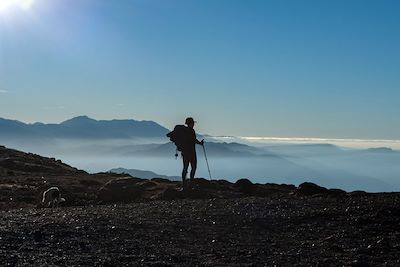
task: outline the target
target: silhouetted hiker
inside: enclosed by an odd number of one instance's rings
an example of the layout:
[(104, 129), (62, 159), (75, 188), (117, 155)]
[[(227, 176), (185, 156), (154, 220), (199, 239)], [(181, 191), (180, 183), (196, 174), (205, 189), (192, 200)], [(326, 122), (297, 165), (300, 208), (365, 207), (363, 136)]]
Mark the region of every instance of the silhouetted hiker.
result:
[(191, 117), (187, 117), (185, 121), (186, 126), (180, 125), (175, 126), (174, 130), (166, 135), (177, 145), (177, 150), (181, 151), (183, 161), (182, 180), (182, 185), (184, 189), (186, 186), (186, 178), (188, 170), (189, 163), (191, 167), (190, 176), (190, 183), (194, 178), (197, 166), (196, 144), (204, 145), (204, 140), (200, 141), (197, 139), (196, 134), (194, 128), (195, 121)]

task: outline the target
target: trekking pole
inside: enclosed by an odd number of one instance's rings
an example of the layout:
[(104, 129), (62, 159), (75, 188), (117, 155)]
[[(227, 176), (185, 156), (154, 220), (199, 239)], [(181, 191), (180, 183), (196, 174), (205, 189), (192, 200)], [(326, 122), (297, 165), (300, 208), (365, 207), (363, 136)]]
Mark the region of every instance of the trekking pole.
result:
[(202, 148), (203, 146), (203, 150), (205, 157), (206, 161), (209, 174), (210, 180), (212, 180), (211, 174), (208, 161), (205, 148), (204, 144), (203, 142)]

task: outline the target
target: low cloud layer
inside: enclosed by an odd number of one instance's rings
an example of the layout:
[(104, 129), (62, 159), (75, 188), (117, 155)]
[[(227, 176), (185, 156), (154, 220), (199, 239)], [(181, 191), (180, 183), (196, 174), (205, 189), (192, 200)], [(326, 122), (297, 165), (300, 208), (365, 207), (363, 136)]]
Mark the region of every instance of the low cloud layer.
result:
[(380, 139), (347, 139), (325, 138), (308, 138), (296, 137), (292, 138), (272, 137), (247, 137), (219, 136), (213, 138), (222, 140), (243, 141), (251, 143), (268, 144), (274, 143), (279, 144), (285, 143), (298, 144), (332, 144), (345, 147), (356, 148), (386, 147), (394, 149), (400, 149), (400, 140)]

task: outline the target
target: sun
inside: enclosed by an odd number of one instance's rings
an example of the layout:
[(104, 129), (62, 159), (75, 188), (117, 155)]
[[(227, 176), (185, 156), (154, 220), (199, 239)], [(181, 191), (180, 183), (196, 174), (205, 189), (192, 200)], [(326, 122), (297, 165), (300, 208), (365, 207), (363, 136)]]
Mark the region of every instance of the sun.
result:
[(26, 10), (30, 9), (34, 3), (35, 0), (0, 0), (0, 12), (4, 11), (10, 8), (16, 7)]

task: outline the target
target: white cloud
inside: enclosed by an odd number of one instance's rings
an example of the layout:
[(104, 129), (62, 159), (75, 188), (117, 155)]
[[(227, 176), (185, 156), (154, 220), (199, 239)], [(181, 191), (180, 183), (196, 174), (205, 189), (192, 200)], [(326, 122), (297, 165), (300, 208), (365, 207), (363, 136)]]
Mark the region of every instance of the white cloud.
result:
[(345, 147), (358, 148), (381, 147), (389, 147), (395, 149), (400, 149), (400, 140), (378, 139), (362, 139), (326, 138), (310, 138), (296, 137), (292, 138), (276, 137), (256, 137), (246, 136), (248, 137), (240, 136), (219, 136), (214, 138), (226, 141), (226, 140), (233, 141), (243, 141), (251, 143), (266, 144), (332, 144)]
[(0, 89), (0, 93), (8, 93), (8, 91), (6, 90)]
[(305, 138), (301, 137), (297, 138), (293, 138), (271, 137), (237, 137), (239, 138), (250, 141), (275, 141), (280, 142), (278, 141), (285, 142), (315, 142), (319, 143), (340, 142), (352, 142), (350, 143), (359, 142), (361, 143), (364, 142), (371, 143), (369, 142), (382, 143), (386, 143), (390, 142), (395, 143), (400, 143), (400, 140), (375, 139), (355, 139), (333, 138)]

